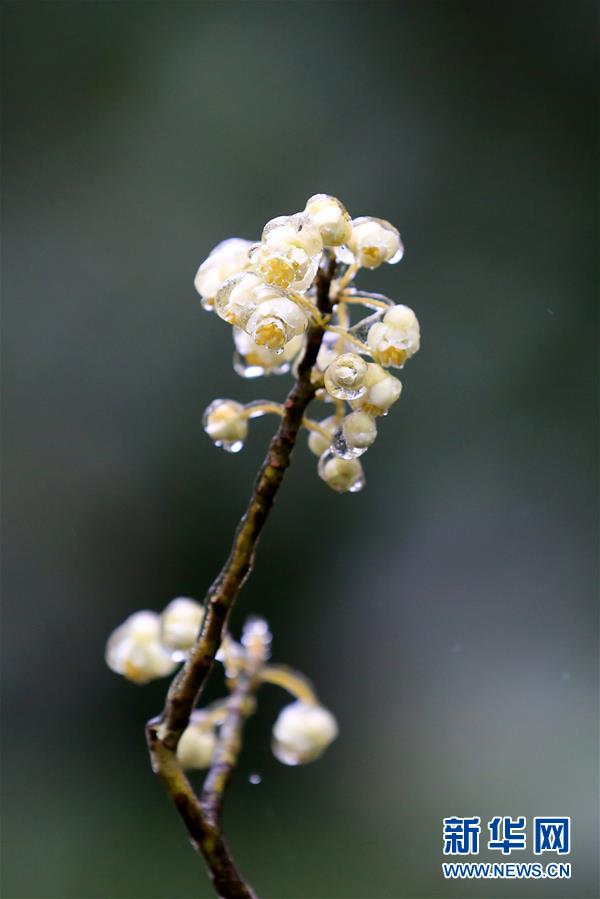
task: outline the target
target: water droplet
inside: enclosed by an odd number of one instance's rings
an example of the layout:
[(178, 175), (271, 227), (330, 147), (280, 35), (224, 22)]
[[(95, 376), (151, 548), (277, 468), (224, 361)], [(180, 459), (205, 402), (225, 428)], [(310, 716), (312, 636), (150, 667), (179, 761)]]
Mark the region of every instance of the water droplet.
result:
[(331, 448), (336, 455), (348, 460), (356, 457), (361, 454), (348, 444), (342, 429), (340, 428), (334, 432)]
[(235, 372), (242, 377), (248, 379), (253, 379), (262, 376), (267, 373), (265, 369), (259, 365), (248, 363), (244, 356), (236, 351), (233, 357), (233, 367)]
[(262, 782), (262, 778), (260, 774), (256, 773), (251, 773), (248, 778), (249, 782), (253, 785), (257, 785), (261, 783)]
[(244, 445), (243, 441), (238, 441), (230, 443), (225, 441), (215, 441), (215, 445), (229, 453), (235, 454), (242, 450)]

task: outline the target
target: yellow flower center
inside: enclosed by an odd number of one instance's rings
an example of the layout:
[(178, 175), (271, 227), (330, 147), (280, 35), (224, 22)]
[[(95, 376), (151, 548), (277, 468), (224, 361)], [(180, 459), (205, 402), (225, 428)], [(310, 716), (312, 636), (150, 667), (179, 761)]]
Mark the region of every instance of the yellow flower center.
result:
[(283, 346), (285, 342), (285, 334), (281, 324), (277, 321), (267, 321), (257, 327), (254, 336), (254, 340), (257, 345), (266, 347), (272, 350), (277, 349)]
[(391, 365), (402, 366), (408, 357), (407, 351), (401, 348), (393, 346), (389, 346), (386, 348), (379, 351), (378, 355), (383, 365)]
[(385, 410), (373, 404), (365, 402), (361, 406), (361, 411), (364, 411), (365, 413), (374, 417), (381, 415)]
[(295, 275), (295, 266), (287, 261), (280, 257), (272, 257), (264, 262), (260, 268), (261, 272), (266, 282), (279, 286), (284, 289), (289, 287)]
[(375, 246), (371, 246), (363, 248), (362, 253), (363, 257), (368, 263), (375, 264), (381, 261), (381, 252), (379, 248)]
[(129, 661), (126, 661), (123, 667), (123, 673), (126, 678), (134, 682), (143, 682), (145, 679), (144, 675), (140, 668)]
[(265, 367), (265, 360), (259, 354), (254, 352), (250, 352), (245, 355), (244, 358), (247, 364), (251, 366), (258, 366)]

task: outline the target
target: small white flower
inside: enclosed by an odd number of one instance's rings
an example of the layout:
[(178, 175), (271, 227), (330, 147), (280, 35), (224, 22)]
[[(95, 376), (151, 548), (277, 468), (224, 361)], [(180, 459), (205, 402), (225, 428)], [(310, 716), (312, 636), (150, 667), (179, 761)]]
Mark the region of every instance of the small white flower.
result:
[(316, 431), (310, 431), (308, 438), (308, 446), (311, 452), (319, 458), (328, 450), (331, 445), (334, 433), (338, 425), (337, 419), (334, 415), (319, 422), (320, 427), (326, 431), (330, 435), (328, 440), (324, 435)]
[(144, 684), (154, 679), (168, 675), (175, 669), (176, 663), (160, 641), (160, 616), (152, 611), (145, 610), (134, 613), (112, 632), (107, 642), (105, 654), (106, 663), (111, 670), (138, 684)]
[(356, 451), (356, 455), (359, 455), (366, 451), (375, 441), (377, 434), (377, 426), (372, 416), (365, 412), (359, 410), (351, 413), (344, 418), (342, 428), (342, 433), (345, 441), (348, 446)]
[(281, 352), (286, 344), (294, 338), (303, 334), (308, 324), (307, 316), (301, 308), (289, 298), (283, 297), (260, 302), (246, 323), (245, 329), (258, 346), (262, 346), (272, 351)]
[(215, 306), (218, 315), (231, 324), (244, 329), (248, 320), (259, 304), (276, 299), (287, 299), (286, 294), (281, 290), (264, 282), (259, 276), (251, 272), (246, 272), (234, 276), (226, 281), (219, 290), (216, 297)]
[(319, 705), (296, 701), (282, 709), (273, 728), (273, 753), (278, 760), (287, 765), (296, 765), (310, 762), (320, 757), (328, 746), (334, 741), (338, 733), (337, 723), (331, 712)]
[(343, 353), (335, 358), (326, 369), (324, 377), (324, 383), (327, 393), (338, 399), (351, 400), (360, 397), (366, 390), (365, 380), (367, 371), (367, 362), (355, 353)]
[(205, 410), (203, 421), (204, 430), (217, 446), (222, 448), (229, 452), (237, 452), (242, 448), (248, 432), (248, 423), (243, 404), (229, 399), (216, 399)]
[(324, 246), (329, 247), (336, 247), (348, 242), (352, 234), (352, 224), (350, 216), (344, 206), (337, 198), (324, 194), (316, 194), (307, 201), (306, 212), (319, 230)]
[(385, 314), (383, 320), (372, 325), (369, 330), (367, 338), (367, 343), (372, 352), (374, 357), (384, 365), (402, 367), (406, 361), (420, 349), (420, 330), (418, 321), (412, 309), (403, 305), (395, 305)]
[(243, 631), (241, 642), (245, 650), (248, 659), (256, 661), (264, 662), (270, 657), (272, 638), (272, 634), (266, 621), (258, 616), (250, 616), (246, 621)]
[(210, 766), (216, 745), (215, 729), (202, 711), (198, 710), (192, 713), (188, 727), (184, 730), (177, 747), (177, 758), (183, 770), (204, 769)]
[(357, 263), (362, 267), (373, 269), (384, 263), (397, 263), (402, 257), (404, 250), (399, 233), (395, 227), (385, 220), (369, 217), (360, 217), (352, 221), (353, 230), (348, 245)]
[(195, 277), (194, 284), (202, 299), (202, 304), (205, 309), (209, 310), (213, 308), (217, 293), (225, 281), (237, 273), (242, 272), (251, 265), (247, 254), (253, 242), (239, 238), (231, 238), (220, 243), (212, 250), (206, 260), (201, 264)]
[(317, 271), (323, 248), (323, 243), (318, 229), (305, 212), (289, 216), (280, 216), (268, 222), (263, 231), (261, 242), (250, 250), (250, 259), (257, 273), (268, 283), (283, 289), (292, 289), (299, 292), (305, 291), (311, 283)]
[(204, 615), (203, 606), (194, 600), (186, 597), (179, 597), (174, 599), (166, 606), (161, 615), (161, 640), (164, 646), (171, 651), (180, 653), (180, 658), (193, 647), (201, 626)]
[(350, 403), (354, 409), (360, 409), (372, 416), (385, 415), (393, 404), (397, 401), (401, 394), (402, 386), (400, 381), (376, 363), (368, 363), (365, 382), (367, 387), (365, 394)]
[(343, 458), (328, 449), (319, 460), (318, 473), (322, 480), (332, 489), (340, 493), (354, 493), (359, 491), (364, 487), (365, 479), (363, 468), (357, 458)]

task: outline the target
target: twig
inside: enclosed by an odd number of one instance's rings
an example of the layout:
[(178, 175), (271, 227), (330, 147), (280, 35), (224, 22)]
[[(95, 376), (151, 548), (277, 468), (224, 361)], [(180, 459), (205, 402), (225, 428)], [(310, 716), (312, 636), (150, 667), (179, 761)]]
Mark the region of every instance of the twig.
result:
[(254, 708), (253, 694), (259, 682), (252, 672), (245, 671), (240, 674), (235, 687), (227, 701), (227, 713), (221, 729), (209, 772), (205, 780), (200, 801), (203, 813), (208, 824), (217, 828), (221, 827), (225, 791), (231, 780), (241, 747), (241, 739), (244, 722)]
[[(194, 847), (203, 854), (217, 893), (224, 899), (255, 899), (255, 894), (238, 870), (222, 835), (222, 799), (237, 759), (237, 748), (243, 723), (245, 703), (253, 686), (252, 680), (241, 676), (230, 698), (214, 765), (208, 775), (200, 802), (176, 759), (177, 745), (209, 675), (226, 629), (228, 618), (239, 593), (252, 568), (258, 541), (286, 471), (307, 406), (314, 397), (316, 388), (310, 377), (325, 331), (321, 319), (308, 326), (305, 353), (298, 367), (296, 381), (285, 402), (281, 421), (256, 480), (249, 503), (236, 531), (229, 556), (222, 570), (209, 589), (205, 602), (205, 614), (202, 629), (190, 656), (171, 684), (161, 716), (148, 723), (146, 733), (153, 770), (163, 782), (190, 835)], [(317, 280), (317, 308), (323, 317), (331, 313), (330, 286), (335, 270), (335, 261), (331, 259), (326, 269), (320, 270)]]

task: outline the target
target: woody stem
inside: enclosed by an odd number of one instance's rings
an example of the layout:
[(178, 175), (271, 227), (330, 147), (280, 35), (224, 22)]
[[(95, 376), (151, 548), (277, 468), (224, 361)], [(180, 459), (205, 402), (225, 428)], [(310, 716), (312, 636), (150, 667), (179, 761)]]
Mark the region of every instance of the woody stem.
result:
[[(146, 735), (153, 771), (161, 779), (187, 830), (193, 845), (204, 857), (217, 894), (224, 899), (256, 899), (252, 888), (239, 871), (223, 838), (221, 818), (223, 793), (235, 766), (235, 752), (223, 782), (219, 781), (219, 812), (217, 816), (195, 794), (177, 759), (177, 745), (205, 685), (223, 638), (233, 606), (253, 566), (257, 544), (288, 467), (305, 412), (316, 391), (311, 375), (324, 334), (322, 317), (331, 314), (330, 286), (335, 272), (335, 260), (330, 259), (326, 268), (321, 268), (316, 280), (318, 319), (308, 327), (304, 354), (298, 366), (296, 380), (285, 401), (279, 427), (271, 442), (265, 459), (259, 471), (247, 508), (238, 525), (228, 559), (206, 595), (204, 620), (200, 634), (186, 662), (171, 683), (161, 715), (147, 724)], [(227, 719), (234, 746), (242, 725), (245, 694), (253, 685), (242, 678), (232, 696)]]

